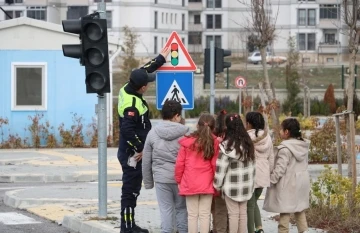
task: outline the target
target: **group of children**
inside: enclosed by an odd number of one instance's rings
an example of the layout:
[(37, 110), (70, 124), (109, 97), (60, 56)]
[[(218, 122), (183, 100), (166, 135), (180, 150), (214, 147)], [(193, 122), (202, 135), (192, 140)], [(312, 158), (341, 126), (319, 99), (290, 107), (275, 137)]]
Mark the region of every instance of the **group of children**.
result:
[(299, 122), (295, 119), (291, 118), (284, 120), (281, 124), (280, 136), (283, 140), (274, 152), (273, 144), (263, 116), (260, 112), (250, 112), (246, 114), (244, 123), (239, 114), (227, 114), (225, 110), (221, 111), (216, 117), (205, 113), (200, 116), (197, 125), (197, 129), (192, 133), (188, 134), (188, 127), (181, 123), (181, 104), (175, 101), (166, 101), (162, 109), (163, 122), (157, 125), (149, 132), (144, 147), (142, 167), (144, 184), (147, 189), (155, 187), (161, 216), (161, 232), (173, 233), (175, 228), (180, 233), (208, 233), (210, 229), (211, 213), (213, 217), (213, 232), (220, 233), (259, 233), (263, 232), (260, 211), (257, 201), (265, 187), (267, 191), (263, 207), (266, 211), (280, 213), (278, 232), (282, 233), (289, 232), (289, 222), (290, 214), (294, 212), (299, 232), (307, 232), (307, 224), (304, 210), (308, 208), (309, 202), (310, 181), (307, 169), (308, 151), (309, 143), (302, 138)]

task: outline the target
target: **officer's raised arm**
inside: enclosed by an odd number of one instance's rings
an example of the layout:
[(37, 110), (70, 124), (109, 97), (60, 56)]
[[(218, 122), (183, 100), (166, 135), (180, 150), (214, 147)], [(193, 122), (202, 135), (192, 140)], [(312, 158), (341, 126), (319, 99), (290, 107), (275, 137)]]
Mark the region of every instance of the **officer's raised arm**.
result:
[(165, 63), (167, 62), (166, 59), (169, 53), (170, 53), (170, 49), (168, 46), (167, 48), (163, 48), (160, 54), (156, 57), (144, 65), (141, 69), (147, 69), (145, 70), (149, 73), (151, 73), (155, 71)]

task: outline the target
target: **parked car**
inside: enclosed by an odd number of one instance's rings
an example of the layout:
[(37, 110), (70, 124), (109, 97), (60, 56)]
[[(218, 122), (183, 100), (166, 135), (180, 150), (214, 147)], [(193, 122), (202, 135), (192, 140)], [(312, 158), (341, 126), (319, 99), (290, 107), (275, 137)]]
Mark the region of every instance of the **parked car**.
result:
[[(257, 52), (253, 52), (248, 58), (248, 62), (250, 63), (257, 64), (260, 62), (261, 62), (261, 55), (259, 51), (255, 51)], [(268, 58), (270, 55), (267, 51), (266, 55), (267, 53), (266, 57)]]
[[(281, 64), (287, 61), (287, 58), (282, 56), (273, 56), (268, 52), (266, 52), (266, 63), (271, 64)], [(261, 62), (261, 55), (259, 51), (255, 51), (257, 52), (253, 52), (248, 58), (248, 62), (255, 64), (259, 64), (257, 63)]]

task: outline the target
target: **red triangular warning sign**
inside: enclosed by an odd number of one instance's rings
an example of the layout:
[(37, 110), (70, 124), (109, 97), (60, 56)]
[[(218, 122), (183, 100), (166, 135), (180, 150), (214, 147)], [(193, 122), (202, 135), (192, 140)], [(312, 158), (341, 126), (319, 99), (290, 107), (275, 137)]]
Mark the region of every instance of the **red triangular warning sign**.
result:
[(171, 50), (169, 55), (166, 59), (167, 62), (157, 70), (166, 71), (194, 71), (196, 70), (196, 66), (190, 55), (182, 42), (182, 41), (177, 33), (178, 32), (173, 31), (170, 36), (165, 46), (165, 47), (169, 47)]

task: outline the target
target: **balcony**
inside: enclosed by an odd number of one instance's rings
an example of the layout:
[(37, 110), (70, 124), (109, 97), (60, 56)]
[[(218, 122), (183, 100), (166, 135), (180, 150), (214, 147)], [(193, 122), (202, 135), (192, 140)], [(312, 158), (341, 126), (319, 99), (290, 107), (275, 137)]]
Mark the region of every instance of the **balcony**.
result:
[(188, 30), (194, 32), (201, 32), (203, 31), (203, 27), (201, 23), (199, 24), (195, 24), (191, 22), (190, 22), (188, 26)]
[(336, 43), (331, 43), (333, 44), (328, 43), (320, 42), (318, 49), (319, 50), (319, 54), (335, 54), (339, 52), (337, 51), (341, 52), (341, 45)]
[(326, 5), (333, 4), (339, 4), (339, 1), (337, 0), (317, 0), (317, 3), (320, 4), (328, 4)]
[(341, 23), (336, 19), (320, 19), (319, 22), (318, 27), (321, 29), (336, 29), (338, 28), (338, 24)]
[(203, 11), (203, 6), (202, 2), (189, 2), (188, 5), (188, 10), (191, 11)]

